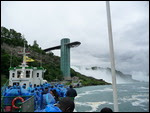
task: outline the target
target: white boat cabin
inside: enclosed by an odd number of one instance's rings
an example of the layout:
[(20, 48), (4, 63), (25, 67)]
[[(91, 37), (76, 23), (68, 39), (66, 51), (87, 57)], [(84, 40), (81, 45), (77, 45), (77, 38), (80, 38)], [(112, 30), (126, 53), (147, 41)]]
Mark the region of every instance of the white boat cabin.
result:
[(23, 74), (22, 67), (12, 67), (10, 68), (9, 69), (9, 85), (11, 85), (11, 86), (17, 83), (22, 86), (23, 85), (25, 84), (27, 89), (28, 86), (29, 88), (29, 84), (32, 84), (32, 86), (36, 85), (40, 85), (43, 84), (44, 81), (43, 80), (44, 73), (45, 71), (43, 67), (25, 67), (25, 71), (23, 75), (22, 72)]

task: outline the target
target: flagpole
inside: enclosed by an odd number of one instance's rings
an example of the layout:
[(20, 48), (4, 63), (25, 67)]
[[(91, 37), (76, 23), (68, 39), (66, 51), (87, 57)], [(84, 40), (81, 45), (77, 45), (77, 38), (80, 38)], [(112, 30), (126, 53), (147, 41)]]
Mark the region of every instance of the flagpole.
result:
[(114, 108), (114, 112), (118, 112), (119, 111), (118, 104), (117, 90), (116, 85), (116, 79), (115, 64), (114, 54), (113, 43), (112, 29), (111, 22), (110, 7), (109, 1), (106, 1), (106, 5), (107, 17), (108, 27), (109, 41), (110, 54), (111, 64), (112, 79), (113, 94)]

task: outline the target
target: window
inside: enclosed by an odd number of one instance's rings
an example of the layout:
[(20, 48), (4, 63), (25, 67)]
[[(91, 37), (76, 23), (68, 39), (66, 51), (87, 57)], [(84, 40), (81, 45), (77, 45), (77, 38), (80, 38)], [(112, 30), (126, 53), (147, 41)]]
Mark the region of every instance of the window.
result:
[(39, 73), (37, 73), (37, 77), (39, 77)]
[(22, 71), (17, 71), (17, 78), (20, 78), (21, 72)]
[(30, 78), (30, 71), (26, 71), (26, 78)]
[(15, 73), (12, 73), (12, 77), (14, 78), (15, 77)]

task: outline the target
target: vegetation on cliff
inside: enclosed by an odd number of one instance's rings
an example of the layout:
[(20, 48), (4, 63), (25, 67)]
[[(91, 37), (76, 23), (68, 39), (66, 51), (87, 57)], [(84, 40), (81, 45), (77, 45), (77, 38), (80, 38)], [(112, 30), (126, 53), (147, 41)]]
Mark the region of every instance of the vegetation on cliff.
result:
[[(5, 83), (9, 76), (9, 70), (8, 70), (10, 66), (13, 67), (15, 67), (21, 64), (22, 60), (22, 55), (19, 55), (18, 52), (23, 50), (24, 42), (28, 52), (29, 51), (30, 51), (30, 55), (28, 56), (36, 61), (28, 63), (29, 66), (38, 67), (42, 66), (42, 67), (46, 69), (45, 76), (44, 74), (44, 79), (51, 82), (52, 81), (56, 79), (61, 80), (59, 81), (63, 80), (62, 71), (61, 73), (60, 66), (60, 58), (57, 56), (56, 56), (51, 52), (47, 54), (40, 48), (36, 41), (36, 39), (33, 43), (33, 45), (29, 45), (27, 41), (22, 35), (23, 34), (19, 33), (12, 29), (8, 30), (7, 28), (3, 27), (1, 27), (1, 85)], [(98, 80), (94, 78), (86, 76), (74, 71), (75, 70), (71, 69), (71, 77), (76, 76), (81, 80), (82, 85), (86, 85), (84, 86), (91, 85), (102, 85), (109, 84), (102, 80)], [(12, 60), (10, 60), (11, 58), (12, 56)]]

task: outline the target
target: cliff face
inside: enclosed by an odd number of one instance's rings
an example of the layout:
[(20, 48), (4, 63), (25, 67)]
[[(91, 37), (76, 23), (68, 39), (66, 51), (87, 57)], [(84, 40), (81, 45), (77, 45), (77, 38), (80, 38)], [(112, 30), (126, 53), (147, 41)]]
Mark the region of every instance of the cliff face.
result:
[[(26, 47), (26, 51), (29, 51), (30, 53), (28, 56), (32, 58), (38, 62), (40, 63), (42, 61), (44, 63), (54, 63), (55, 60), (55, 64), (58, 64), (59, 66), (60, 61), (58, 57), (53, 55), (53, 53), (48, 54), (44, 53), (46, 54), (39, 53), (35, 51), (30, 47)], [(16, 57), (18, 57), (22, 59), (22, 55), (19, 55), (18, 53), (19, 51), (23, 51), (23, 47), (17, 46), (11, 46), (5, 43), (1, 44), (1, 49), (5, 50), (10, 56), (11, 54)]]

